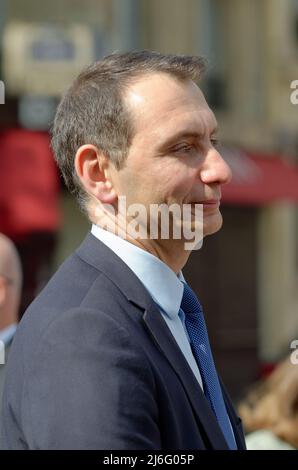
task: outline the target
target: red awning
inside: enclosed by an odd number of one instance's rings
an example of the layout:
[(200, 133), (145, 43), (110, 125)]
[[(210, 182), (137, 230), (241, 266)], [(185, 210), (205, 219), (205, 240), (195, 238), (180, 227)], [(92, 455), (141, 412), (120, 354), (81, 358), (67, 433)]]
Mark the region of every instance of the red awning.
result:
[(29, 233), (40, 231), (48, 231), (53, 232), (58, 229), (60, 221), (59, 198), (59, 179), (56, 166), (50, 148), (49, 137), (47, 133), (22, 129), (8, 129), (0, 133), (0, 231), (15, 240)]
[(289, 162), (277, 155), (251, 154), (241, 150), (229, 149), (225, 148), (221, 153), (231, 168), (233, 175), (232, 182), (222, 188), (222, 201), (227, 204), (260, 205), (271, 203), (275, 201), (290, 201), (298, 204), (298, 165)]

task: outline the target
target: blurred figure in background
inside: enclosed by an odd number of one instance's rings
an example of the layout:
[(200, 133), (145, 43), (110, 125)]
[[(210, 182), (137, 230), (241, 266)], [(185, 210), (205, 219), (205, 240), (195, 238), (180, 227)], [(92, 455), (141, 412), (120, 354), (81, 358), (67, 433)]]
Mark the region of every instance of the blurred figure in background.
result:
[(20, 316), (49, 279), (51, 272), (52, 259), (55, 250), (60, 219), (59, 208), (59, 194), (60, 190), (58, 172), (50, 148), (49, 135), (45, 132), (41, 132), (17, 128), (12, 128), (0, 131), (0, 147), (1, 151), (0, 168), (0, 231), (13, 241), (20, 255), (24, 277), (23, 290), (21, 299)]
[(254, 386), (245, 399), (240, 403), (238, 411), (243, 421), (244, 427), (247, 433), (246, 440), (248, 450), (277, 450), (298, 449), (298, 365), (291, 362), (290, 357), (287, 357), (284, 361), (280, 363), (271, 375), (267, 378)]
[[(22, 280), (22, 275), (20, 259), (14, 244), (7, 237), (0, 233), (0, 341), (4, 342), (5, 350), (5, 363), (7, 360), (7, 354), (15, 332), (18, 320), (21, 294)], [(5, 368), (3, 364), (0, 364), (0, 404), (2, 400), (2, 393), (4, 378), (4, 372)]]

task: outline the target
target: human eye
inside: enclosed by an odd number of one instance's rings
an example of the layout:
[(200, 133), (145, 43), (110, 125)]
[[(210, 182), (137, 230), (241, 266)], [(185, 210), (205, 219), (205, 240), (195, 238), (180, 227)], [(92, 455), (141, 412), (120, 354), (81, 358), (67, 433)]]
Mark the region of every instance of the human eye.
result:
[(220, 140), (216, 137), (211, 137), (211, 139), (210, 140), (213, 147), (219, 147), (220, 145)]
[(189, 143), (181, 143), (179, 144), (178, 144), (172, 149), (174, 153), (189, 153), (194, 149), (194, 145), (193, 145)]

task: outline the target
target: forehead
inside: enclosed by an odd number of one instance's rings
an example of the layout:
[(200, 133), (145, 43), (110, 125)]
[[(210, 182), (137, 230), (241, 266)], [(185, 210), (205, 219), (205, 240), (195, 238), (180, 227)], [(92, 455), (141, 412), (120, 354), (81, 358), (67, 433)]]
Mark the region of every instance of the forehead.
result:
[(215, 117), (208, 105), (202, 92), (196, 84), (190, 80), (180, 80), (163, 73), (147, 75), (139, 79), (134, 83), (130, 85), (125, 95), (125, 99), (132, 116), (135, 138), (146, 138), (146, 136), (157, 139), (167, 138), (176, 133), (182, 131), (203, 134), (206, 132), (211, 132), (217, 125)]

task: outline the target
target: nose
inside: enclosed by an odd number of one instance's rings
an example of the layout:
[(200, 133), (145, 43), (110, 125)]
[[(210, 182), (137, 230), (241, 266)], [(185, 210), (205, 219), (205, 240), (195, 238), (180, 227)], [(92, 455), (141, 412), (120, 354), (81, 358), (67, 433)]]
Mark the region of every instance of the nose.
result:
[(201, 181), (206, 184), (214, 184), (216, 183), (221, 185), (226, 184), (230, 182), (232, 177), (232, 173), (230, 168), (217, 149), (213, 147), (208, 150), (204, 163), (201, 168), (200, 175)]

